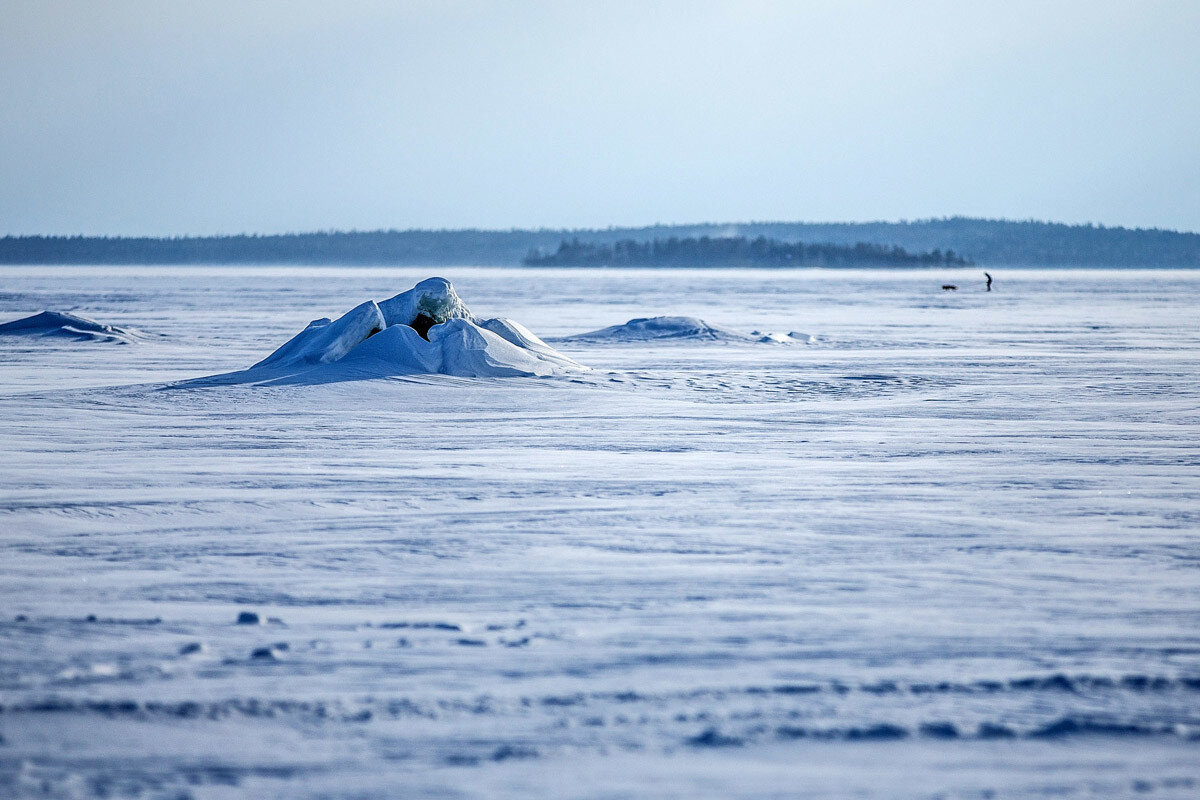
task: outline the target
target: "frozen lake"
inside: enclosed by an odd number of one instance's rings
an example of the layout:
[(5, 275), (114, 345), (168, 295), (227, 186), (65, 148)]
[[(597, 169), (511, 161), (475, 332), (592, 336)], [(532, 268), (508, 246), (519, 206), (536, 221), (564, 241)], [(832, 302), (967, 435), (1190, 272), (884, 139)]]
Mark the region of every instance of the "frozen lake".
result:
[[(136, 344), (0, 337), (0, 796), (200, 798), (519, 797), (1193, 798), (1200, 794), (1200, 272), (996, 271), (995, 292), (984, 293), (981, 271), (824, 271), (7, 267), (0, 271), (0, 323), (50, 308), (145, 332)], [(263, 358), (312, 319), (394, 295), (433, 274), (446, 276), (477, 315), (511, 317), (548, 339), (655, 315), (692, 315), (733, 329), (809, 333), (811, 344), (700, 342), (554, 344), (595, 371), (576, 378), (472, 379), (437, 376), (304, 386), (169, 388), (174, 381), (243, 368)]]

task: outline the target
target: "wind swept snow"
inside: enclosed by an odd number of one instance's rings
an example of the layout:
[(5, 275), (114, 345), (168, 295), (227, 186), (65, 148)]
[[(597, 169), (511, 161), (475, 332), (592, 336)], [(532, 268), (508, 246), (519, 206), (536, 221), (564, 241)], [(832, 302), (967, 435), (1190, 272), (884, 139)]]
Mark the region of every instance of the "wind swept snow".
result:
[(101, 323), (69, 313), (49, 311), (44, 311), (31, 316), (0, 324), (0, 335), (44, 336), (74, 338), (78, 340), (107, 341), (122, 343), (129, 343), (139, 338), (135, 331)]
[[(69, 339), (0, 340), (0, 798), (165, 798), (283, 800), (598, 798), (733, 800), (791, 797), (1195, 800), (1200, 779), (1200, 329), (1195, 322), (1200, 270), (1009, 270), (1001, 291), (942, 293), (942, 281), (969, 287), (972, 273), (922, 270), (451, 268), (459, 293), (557, 337), (668, 309), (752, 331), (814, 331), (820, 346), (682, 339), (554, 344), (596, 370), (551, 380), (444, 378), (335, 382), (376, 375), (456, 369), (555, 369), (550, 348), (515, 323), (476, 319), (441, 288), (382, 301), (432, 274), (427, 267), (6, 266), (0, 321), (48, 308), (89, 308), (99, 320), (136, 320), (172, 334), (128, 347), (83, 346)], [(323, 319), (240, 386), (160, 391), (161, 386), (259, 363), (314, 318), (357, 307), (342, 323)]]
[(513, 377), (546, 376), (588, 369), (555, 350), (519, 323), (505, 319), (476, 319), (446, 279), (434, 277), (419, 282), (415, 287), (382, 302), (366, 301), (336, 320), (316, 319), (276, 351), (247, 370), (200, 379), (198, 383), (292, 382), (324, 382), (419, 374), (439, 374), (462, 377)]

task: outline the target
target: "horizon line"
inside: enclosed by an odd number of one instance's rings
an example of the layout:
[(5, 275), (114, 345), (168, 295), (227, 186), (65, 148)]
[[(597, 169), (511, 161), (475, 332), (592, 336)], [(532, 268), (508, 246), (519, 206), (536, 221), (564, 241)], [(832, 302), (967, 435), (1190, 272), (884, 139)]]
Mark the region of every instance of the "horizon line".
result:
[(291, 236), (413, 233), (583, 233), (588, 232), (599, 233), (625, 230), (634, 231), (655, 228), (689, 228), (776, 225), (831, 226), (861, 227), (877, 225), (898, 226), (960, 221), (1001, 224), (1035, 224), (1060, 227), (1168, 233), (1183, 235), (1200, 235), (1200, 232), (1174, 228), (1113, 225), (1093, 221), (1074, 223), (1032, 218), (950, 216), (908, 219), (847, 221), (843, 220), (822, 221), (806, 220), (772, 220), (681, 222), (658, 222), (636, 225), (609, 225), (605, 227), (453, 227), (367, 228), (296, 230), (276, 232), (252, 232), (200, 234), (186, 233), (180, 234), (6, 233), (0, 239), (141, 239), (172, 240), (287, 237)]

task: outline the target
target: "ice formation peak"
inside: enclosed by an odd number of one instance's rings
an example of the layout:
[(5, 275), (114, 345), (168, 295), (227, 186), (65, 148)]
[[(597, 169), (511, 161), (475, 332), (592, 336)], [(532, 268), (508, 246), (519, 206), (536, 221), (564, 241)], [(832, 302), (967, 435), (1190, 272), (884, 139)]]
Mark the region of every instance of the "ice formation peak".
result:
[(448, 280), (436, 276), (422, 281), (412, 288), (377, 304), (387, 326), (402, 324), (416, 329), (424, 337), (428, 328), (457, 318), (473, 321), (473, 317)]
[(422, 281), (409, 290), (379, 302), (368, 300), (335, 320), (324, 318), (312, 321), (303, 330), (249, 370), (221, 378), (229, 381), (288, 380), (342, 380), (412, 374), (442, 374), (466, 377), (509, 377), (557, 374), (588, 369), (555, 350), (517, 322), (505, 319), (478, 319), (470, 312), (447, 279), (434, 277)]

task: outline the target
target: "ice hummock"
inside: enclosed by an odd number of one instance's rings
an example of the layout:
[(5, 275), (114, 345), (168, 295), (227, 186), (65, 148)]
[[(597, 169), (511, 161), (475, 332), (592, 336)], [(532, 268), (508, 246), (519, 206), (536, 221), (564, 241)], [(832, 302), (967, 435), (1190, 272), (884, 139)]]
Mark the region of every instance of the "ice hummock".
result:
[(647, 318), (636, 318), (622, 324), (560, 338), (555, 341), (573, 341), (595, 343), (617, 343), (674, 340), (780, 343), (810, 343), (814, 338), (800, 332), (780, 333), (765, 333), (757, 331), (748, 334), (717, 326), (695, 317), (683, 316), (659, 316)]
[(139, 338), (136, 331), (102, 323), (66, 312), (56, 312), (47, 310), (31, 316), (0, 324), (0, 335), (15, 335), (61, 337), (85, 341), (105, 341), (121, 343), (131, 343)]
[(315, 320), (266, 358), (246, 370), (208, 378), (203, 382), (232, 383), (268, 381), (321, 382), (419, 374), (438, 374), (462, 377), (520, 377), (553, 375), (589, 369), (552, 348), (518, 322), (506, 319), (480, 319), (471, 314), (448, 280), (436, 277), (423, 280), (411, 289), (382, 302), (365, 301), (334, 321), (328, 318)]

